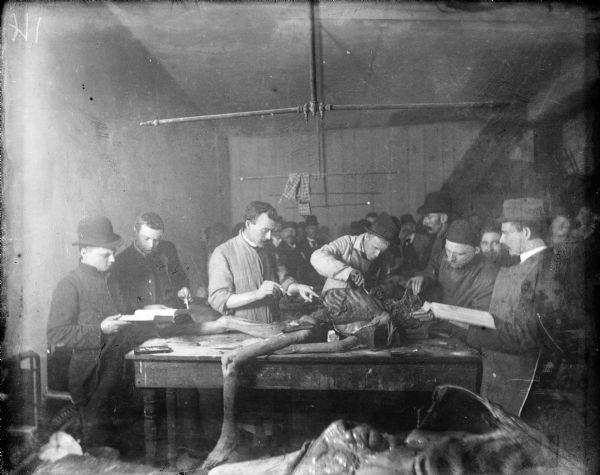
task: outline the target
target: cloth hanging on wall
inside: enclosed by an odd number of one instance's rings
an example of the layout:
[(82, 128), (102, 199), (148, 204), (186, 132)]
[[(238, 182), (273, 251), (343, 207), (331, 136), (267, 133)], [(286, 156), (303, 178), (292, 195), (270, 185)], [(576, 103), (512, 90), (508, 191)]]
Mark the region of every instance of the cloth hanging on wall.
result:
[(282, 194), (281, 196), (297, 203), (300, 215), (305, 216), (311, 214), (310, 205), (310, 194), (309, 173), (290, 173)]

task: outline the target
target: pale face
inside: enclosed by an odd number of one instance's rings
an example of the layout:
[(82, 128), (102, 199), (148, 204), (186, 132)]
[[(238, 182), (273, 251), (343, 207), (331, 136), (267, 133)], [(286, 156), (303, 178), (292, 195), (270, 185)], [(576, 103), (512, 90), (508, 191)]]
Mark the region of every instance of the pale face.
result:
[(291, 247), (295, 246), (296, 240), (296, 230), (293, 228), (286, 228), (281, 231), (281, 236), (284, 242)]
[(148, 255), (155, 251), (163, 237), (164, 231), (160, 230), (153, 229), (146, 225), (142, 224), (139, 229), (136, 233), (135, 240), (135, 245), (138, 250), (144, 255)]
[(409, 236), (416, 231), (416, 224), (411, 222), (406, 222), (408, 223), (403, 224), (400, 229), (399, 236), (402, 240)]
[(315, 239), (316, 239), (317, 235), (317, 226), (315, 225), (307, 225), (305, 228), (305, 234), (308, 238)]
[(105, 272), (110, 269), (115, 261), (115, 251), (111, 249), (99, 247), (84, 247), (80, 252), (82, 263), (95, 267), (99, 272)]
[(496, 232), (485, 232), (482, 236), (480, 244), (480, 248), (485, 257), (491, 261), (495, 261), (500, 256), (501, 250), (500, 237), (501, 237), (500, 233)]
[(372, 261), (376, 259), (380, 255), (388, 249), (390, 243), (386, 240), (372, 234), (367, 234), (364, 243), (365, 253), (368, 260)]
[(264, 247), (267, 241), (271, 240), (273, 231), (276, 229), (278, 223), (270, 218), (266, 213), (262, 213), (256, 218), (255, 222), (248, 220), (246, 222), (246, 227), (244, 231), (245, 236), (253, 243), (260, 247)]
[(445, 247), (445, 251), (446, 259), (452, 268), (457, 269), (464, 267), (474, 258), (478, 251), (478, 248), (470, 245), (460, 243), (456, 243), (446, 240)]
[(448, 218), (446, 214), (442, 213), (429, 213), (423, 216), (423, 225), (426, 229), (428, 233), (434, 235), (439, 233), (443, 226), (447, 221)]
[(554, 218), (551, 225), (552, 240), (554, 244), (560, 243), (565, 241), (568, 237), (571, 229), (571, 223), (570, 219), (564, 216), (559, 215)]
[(581, 207), (575, 219), (579, 225), (579, 226), (584, 227), (586, 227), (590, 225), (592, 221), (592, 215), (591, 210), (586, 206), (582, 206), (584, 207)]
[(514, 223), (508, 222), (502, 224), (502, 234), (500, 239), (500, 243), (505, 245), (508, 248), (510, 255), (519, 255), (523, 252), (524, 246), (526, 239), (525, 232), (527, 228), (523, 228), (523, 231), (518, 231)]

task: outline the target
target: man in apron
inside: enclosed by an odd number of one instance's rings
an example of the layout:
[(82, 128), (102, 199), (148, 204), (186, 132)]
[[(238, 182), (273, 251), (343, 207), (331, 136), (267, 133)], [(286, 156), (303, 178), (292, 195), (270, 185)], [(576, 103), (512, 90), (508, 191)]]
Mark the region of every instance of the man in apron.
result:
[(520, 262), (511, 267), (503, 267), (499, 272), (494, 286), (489, 310), (494, 318), (496, 329), (492, 330), (470, 326), (466, 334), (457, 328), (454, 336), (462, 336), (471, 346), (481, 347), (483, 363), (481, 395), (500, 405), (511, 414), (520, 415), (530, 390), (542, 350), (550, 354), (562, 352), (560, 336), (568, 325), (568, 317), (564, 294), (551, 267), (552, 251), (546, 247), (543, 238), (546, 218), (543, 201), (535, 198), (507, 199), (503, 204), (503, 215), (498, 219), (502, 227), (501, 242), (508, 247), (511, 255), (519, 257)]

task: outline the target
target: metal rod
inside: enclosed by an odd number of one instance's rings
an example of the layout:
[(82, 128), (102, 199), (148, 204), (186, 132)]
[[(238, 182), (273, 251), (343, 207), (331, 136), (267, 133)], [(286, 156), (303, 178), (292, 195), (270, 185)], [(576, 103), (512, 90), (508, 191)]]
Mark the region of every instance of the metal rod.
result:
[[(369, 203), (366, 202), (362, 203), (355, 203), (339, 204), (317, 205), (310, 204), (310, 208), (328, 208), (332, 207), (353, 206), (371, 206), (372, 203)], [(297, 207), (287, 207), (284, 209), (292, 210), (297, 209)]]
[(485, 102), (467, 102), (445, 103), (424, 103), (402, 104), (347, 104), (337, 105), (331, 104), (326, 106), (326, 110), (400, 110), (404, 109), (408, 110), (425, 109), (448, 109), (471, 108), (495, 108), (506, 107), (512, 104), (510, 102), (490, 101)]
[(142, 122), (141, 121), (140, 126), (156, 126), (165, 124), (211, 120), (225, 119), (243, 117), (248, 117), (270, 115), (296, 113), (302, 113), (302, 106), (298, 106), (296, 107), (290, 107), (286, 108), (262, 110), (238, 112), (218, 114), (197, 116), (165, 119), (158, 119), (150, 121)]
[(317, 100), (316, 66), (316, 45), (315, 22), (315, 4), (316, 0), (309, 0), (310, 12), (310, 66), (309, 70), (310, 74), (310, 87), (311, 101), (316, 104)]
[[(376, 195), (383, 194), (380, 192), (330, 192), (326, 193), (320, 192), (311, 192), (310, 194), (311, 196), (316, 195), (326, 195), (324, 194), (333, 195)], [(272, 193), (268, 196), (275, 197), (281, 197), (281, 193), (275, 194)]]
[[(346, 172), (334, 173), (312, 174), (308, 175), (316, 179), (327, 176), (338, 176), (371, 175), (387, 175), (400, 174), (400, 171), (391, 171), (389, 172)], [(273, 175), (271, 176), (257, 176), (239, 177), (240, 181), (250, 180), (269, 179), (281, 179), (288, 178), (290, 175)]]

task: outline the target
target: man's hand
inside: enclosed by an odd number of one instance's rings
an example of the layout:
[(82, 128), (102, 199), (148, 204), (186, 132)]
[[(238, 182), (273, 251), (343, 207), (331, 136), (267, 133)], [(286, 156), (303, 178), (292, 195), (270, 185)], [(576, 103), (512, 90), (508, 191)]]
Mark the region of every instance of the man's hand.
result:
[(124, 321), (120, 321), (121, 314), (117, 314), (119, 315), (114, 315), (106, 317), (101, 323), (100, 325), (102, 333), (107, 334), (113, 334), (118, 332), (122, 328), (131, 324), (131, 322)]
[(308, 302), (312, 302), (312, 298), (319, 298), (319, 295), (314, 292), (313, 287), (304, 284), (294, 283), (288, 288), (288, 292), (292, 295), (297, 295), (301, 297), (304, 301)]
[(425, 279), (423, 276), (414, 276), (407, 281), (406, 286), (411, 288), (413, 293), (415, 296), (419, 295), (423, 287), (423, 286)]
[(187, 304), (189, 304), (192, 300), (192, 296), (189, 288), (187, 287), (182, 287), (177, 293), (178, 298), (182, 299)]
[(256, 292), (256, 296), (257, 300), (262, 300), (268, 296), (279, 297), (285, 293), (281, 285), (275, 282), (266, 280), (262, 283), (260, 287)]
[(384, 300), (386, 297), (386, 293), (383, 287), (384, 286), (379, 285), (379, 286), (374, 287), (370, 290), (369, 291), (369, 295), (379, 300)]
[(357, 270), (358, 269), (353, 269), (349, 275), (348, 278), (348, 282), (350, 282), (353, 284), (357, 287), (364, 287), (365, 283), (365, 278), (361, 271)]

